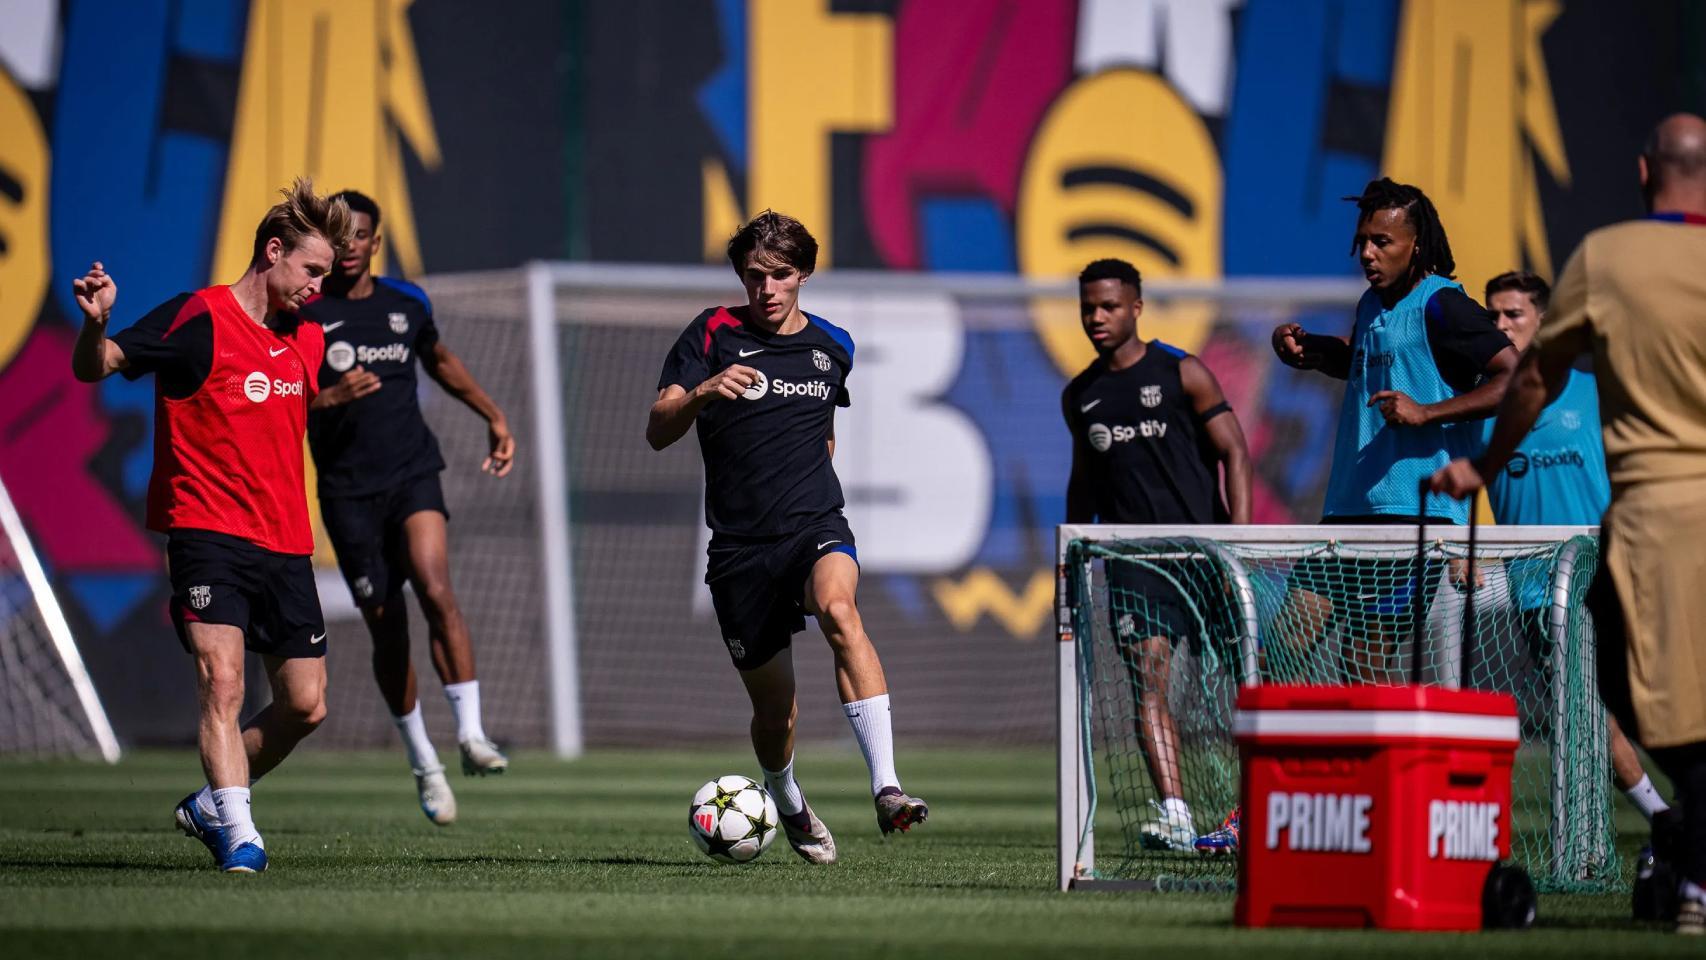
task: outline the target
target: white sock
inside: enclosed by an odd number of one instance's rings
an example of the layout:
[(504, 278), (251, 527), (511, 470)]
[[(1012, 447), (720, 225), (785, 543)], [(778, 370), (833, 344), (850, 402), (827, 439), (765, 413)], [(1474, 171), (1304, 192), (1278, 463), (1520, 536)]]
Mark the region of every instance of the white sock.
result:
[(886, 694), (844, 704), (844, 711), (852, 727), (870, 771), (872, 795), (876, 795), (885, 787), (900, 787), (894, 765), (890, 697)]
[(419, 702), (408, 714), (392, 717), (403, 740), (410, 767), (415, 773), (420, 774), (442, 769), (435, 750), (427, 734)]
[(218, 823), (226, 832), (228, 853), (244, 843), (251, 842), (264, 847), (252, 818), (251, 803), (251, 790), (247, 787), (229, 787), (212, 790), (212, 798), (218, 812)]
[(792, 757), (781, 771), (763, 770), (764, 780), (780, 814), (785, 815), (794, 815), (800, 813), (804, 807), (803, 795), (794, 777), (794, 763)]
[(444, 688), (445, 694), (454, 711), (457, 724), (458, 743), (487, 739), (481, 722), (479, 688), (479, 683), (476, 679), (460, 683), (446, 684)]
[(1160, 804), (1162, 819), (1170, 823), (1181, 824), (1194, 831), (1192, 815), (1187, 803), (1182, 798), (1174, 797), (1168, 797)]
[(194, 802), (199, 811), (203, 816), (211, 821), (218, 822), (218, 811), (213, 798), (213, 790), (210, 785), (206, 784), (195, 794)]
[(1650, 822), (1656, 814), (1666, 811), (1669, 807), (1654, 787), (1648, 775), (1643, 774), (1642, 779), (1635, 785), (1625, 791), (1626, 795), (1642, 814)]

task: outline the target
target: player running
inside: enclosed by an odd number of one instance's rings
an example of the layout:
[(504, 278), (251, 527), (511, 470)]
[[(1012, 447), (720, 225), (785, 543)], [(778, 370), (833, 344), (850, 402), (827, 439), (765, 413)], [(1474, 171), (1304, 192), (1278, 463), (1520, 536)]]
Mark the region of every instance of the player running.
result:
[(348, 190), (337, 195), (351, 210), (352, 238), (320, 296), (305, 304), (303, 315), (319, 323), (328, 343), (317, 373), (321, 389), (308, 417), (308, 436), (317, 471), (322, 517), (342, 572), (372, 637), (372, 671), (402, 738), (424, 814), (437, 825), (456, 820), (456, 802), (427, 731), (417, 697), (417, 678), (410, 659), (408, 615), (401, 591), (411, 581), (427, 625), (433, 663), (455, 716), (463, 770), (466, 775), (503, 774), (509, 762), (484, 732), (471, 640), (449, 580), (447, 512), (438, 474), (445, 468), (436, 438), (424, 420), (417, 397), (416, 360), (441, 387), (487, 420), (490, 447), (481, 469), (497, 478), (507, 475), (514, 461), (514, 441), (503, 413), (439, 337), (428, 296), (413, 284), (372, 274), (372, 259), (382, 244), (379, 206), (363, 194)]
[[(1158, 340), (1146, 342), (1138, 337), (1137, 322), (1143, 310), (1139, 270), (1123, 260), (1105, 259), (1088, 264), (1079, 276), (1081, 322), (1099, 356), (1063, 390), (1062, 410), (1074, 447), (1066, 502), (1068, 523), (1200, 524), (1251, 521), (1251, 465), (1243, 432), (1215, 377), (1198, 358)], [(1173, 647), (1187, 637), (1199, 636), (1214, 626), (1201, 624), (1169, 578), (1128, 563), (1108, 563), (1111, 626), (1138, 696), (1137, 731), (1146, 766), (1159, 795), (1158, 818), (1140, 827), (1140, 842), (1151, 849), (1190, 850), (1198, 839), (1180, 775), (1178, 739), (1169, 707), (1168, 689)]]
[[(175, 819), (182, 831), (201, 840), (224, 872), (251, 873), (266, 870), (268, 857), (251, 813), (251, 784), (278, 765), (325, 718), (326, 634), (309, 557), (313, 551), (301, 448), (323, 348), (321, 328), (300, 319), (296, 310), (319, 290), (349, 232), (349, 210), (343, 202), (315, 195), (310, 182), (299, 178), (259, 223), (250, 266), (235, 283), (178, 295), (109, 339), (105, 334), (117, 286), (100, 261), (72, 285), (85, 318), (73, 352), (73, 373), (88, 383), (120, 371), (127, 379), (156, 374), (154, 463), (148, 494), (147, 526), (166, 535), (172, 594), (168, 607), (181, 642), (195, 660), (200, 718), (197, 737), (207, 784), (176, 805)], [(240, 726), (246, 648), (260, 655), (270, 683), (273, 702)]]
[[(1496, 523), (1513, 525), (1598, 525), (1612, 498), (1600, 425), (1596, 379), (1591, 372), (1572, 367), (1557, 390), (1548, 396), (1545, 408), (1504, 469), (1491, 476), (1485, 488)], [(1493, 278), (1485, 287), (1485, 301), (1519, 355), (1528, 349), (1544, 321), (1551, 287), (1536, 274), (1512, 271)], [(1549, 563), (1516, 561), (1506, 564), (1513, 596), (1530, 649), (1538, 658), (1549, 646), (1546, 621), (1550, 610)], [(1643, 768), (1638, 754), (1613, 717), (1608, 717), (1613, 781), (1649, 822), (1669, 809)], [(1483, 421), (1482, 447), (1491, 442), (1494, 420)]]
[[(1479, 427), (1471, 422), (1491, 415), (1515, 368), (1518, 355), (1490, 316), (1451, 278), (1455, 265), (1447, 235), (1432, 203), (1419, 188), (1383, 178), (1369, 183), (1356, 202), (1360, 213), (1351, 251), (1360, 261), (1369, 286), (1358, 305), (1351, 338), (1308, 333), (1297, 323), (1281, 324), (1273, 333), (1274, 352), (1290, 367), (1317, 370), (1346, 382), (1322, 522), (1328, 524), (1413, 523), (1418, 513), (1418, 482), (1478, 443)], [(1412, 601), (1428, 604), (1437, 582), (1437, 570), (1425, 577), (1424, 597), (1412, 598), (1410, 561), (1320, 559), (1298, 563), (1281, 617), (1297, 623), (1302, 647), (1313, 646), (1337, 619), (1348, 620), (1346, 673), (1363, 682), (1394, 681), (1389, 665), (1391, 639), (1405, 632)], [(1468, 521), (1468, 505), (1435, 494), (1427, 503), (1430, 522), (1462, 525)]]
[(818, 243), (798, 220), (767, 210), (743, 226), (728, 242), (728, 258), (746, 288), (745, 306), (708, 308), (689, 324), (665, 359), (646, 433), (651, 447), (661, 451), (696, 426), (706, 473), (706, 520), (712, 532), (706, 576), (723, 639), (753, 705), (752, 741), (791, 845), (808, 863), (834, 863), (836, 842), (805, 800), (794, 775), (795, 680), (790, 649), (791, 635), (804, 629), (804, 613), (814, 615), (834, 654), (839, 697), (869, 767), (879, 829), (885, 835), (926, 820), (927, 805), (902, 791), (894, 764), (889, 696), (882, 667), (854, 603), (859, 571), (853, 533), (842, 514), (843, 494), (832, 464), (835, 408), (851, 404), (847, 384), (855, 344), (845, 330), (800, 309), (799, 292), (814, 270)]

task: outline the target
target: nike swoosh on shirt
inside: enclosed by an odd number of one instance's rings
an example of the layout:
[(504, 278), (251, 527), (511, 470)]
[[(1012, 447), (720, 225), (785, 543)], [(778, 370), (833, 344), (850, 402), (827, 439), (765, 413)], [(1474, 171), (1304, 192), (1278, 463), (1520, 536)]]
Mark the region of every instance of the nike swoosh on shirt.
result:
[(1081, 406), (1081, 412), (1086, 412), (1101, 402), (1101, 399), (1097, 399)]
[(337, 321), (322, 326), (323, 331), (329, 332), (343, 325), (346, 321)]
[(820, 550), (829, 545), (842, 542), (839, 540), (830, 540), (816, 545), (815, 549)]
[(282, 347), (276, 350), (269, 349), (269, 355), (273, 357), (277, 357), (290, 348), (286, 347)]
[(761, 348), (749, 351), (743, 350), (738, 351), (740, 357), (743, 358), (748, 357), (763, 352), (764, 348)]

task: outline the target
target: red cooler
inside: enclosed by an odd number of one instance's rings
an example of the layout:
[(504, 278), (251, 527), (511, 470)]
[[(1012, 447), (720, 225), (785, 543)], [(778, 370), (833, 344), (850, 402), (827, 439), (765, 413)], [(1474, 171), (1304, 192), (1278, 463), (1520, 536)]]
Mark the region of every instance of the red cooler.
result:
[(1235, 726), (1242, 760), (1242, 823), (1236, 923), (1247, 926), (1375, 927), (1408, 930), (1470, 930), (1490, 926), (1528, 926), (1534, 915), (1534, 890), (1519, 867), (1500, 865), (1510, 857), (1512, 766), (1520, 731), (1514, 698), (1505, 694), (1416, 686), (1260, 686), (1241, 690)]

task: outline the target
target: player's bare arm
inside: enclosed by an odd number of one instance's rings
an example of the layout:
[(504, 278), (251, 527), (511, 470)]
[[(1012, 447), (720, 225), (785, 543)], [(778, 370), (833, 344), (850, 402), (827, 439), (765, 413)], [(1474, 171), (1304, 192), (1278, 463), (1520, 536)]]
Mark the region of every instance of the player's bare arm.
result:
[(1224, 470), (1225, 494), (1232, 524), (1248, 524), (1252, 519), (1252, 466), (1245, 437), (1236, 415), (1227, 404), (1222, 389), (1210, 370), (1197, 357), (1186, 357), (1180, 364), (1181, 385), (1199, 416), (1208, 415), (1203, 425)]
[(1531, 348), (1523, 356), (1499, 404), (1492, 436), (1481, 459), (1457, 458), (1431, 476), (1429, 484), (1431, 491), (1464, 500), (1486, 486), (1486, 478), (1502, 470), (1522, 441), (1532, 429), (1549, 397), (1558, 394), (1568, 377), (1573, 358), (1564, 353), (1543, 358), (1539, 351)]
[(1397, 425), (1412, 426), (1483, 419), (1495, 413), (1521, 361), (1514, 347), (1505, 347), (1488, 362), (1482, 381), (1472, 389), (1435, 404), (1420, 404), (1401, 391), (1379, 391), (1371, 396), (1367, 406), (1379, 408), (1388, 423)]
[(320, 410), (349, 403), (378, 391), (381, 385), (379, 376), (359, 365), (347, 372), (332, 386), (318, 392), (309, 407), (313, 410)]
[(428, 375), (444, 389), (484, 418), (488, 424), (489, 453), (482, 464), (482, 470), (496, 477), (504, 477), (513, 466), (515, 442), (504, 413), (479, 384), (460, 359), (444, 343), (438, 342), (432, 350), (422, 356), (422, 361)]
[(85, 275), (72, 281), (75, 299), (85, 318), (74, 347), (72, 362), (73, 373), (80, 381), (95, 382), (126, 368), (127, 363), (123, 350), (105, 334), (112, 307), (116, 300), (116, 284), (106, 272), (102, 263), (96, 260)]
[(691, 392), (676, 384), (663, 388), (651, 409), (646, 432), (647, 441), (654, 450), (662, 450), (681, 438), (691, 426), (698, 412), (714, 399), (737, 399), (757, 381), (758, 371), (745, 365), (733, 364), (695, 387)]
[(1287, 323), (1277, 326), (1272, 336), (1273, 349), (1282, 362), (1296, 369), (1314, 369), (1340, 380), (1348, 378), (1352, 351), (1346, 338), (1308, 333), (1299, 323)]

